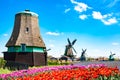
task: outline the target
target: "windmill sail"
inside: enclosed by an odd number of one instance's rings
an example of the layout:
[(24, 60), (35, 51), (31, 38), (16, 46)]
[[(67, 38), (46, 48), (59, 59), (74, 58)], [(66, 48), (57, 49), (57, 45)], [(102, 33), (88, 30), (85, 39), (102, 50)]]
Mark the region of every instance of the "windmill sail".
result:
[(77, 40), (76, 38), (72, 43), (73, 46)]
[(75, 53), (77, 54), (76, 49), (75, 51), (74, 47), (72, 47)]
[(71, 43), (68, 37), (67, 41), (68, 39), (68, 45), (71, 46)]

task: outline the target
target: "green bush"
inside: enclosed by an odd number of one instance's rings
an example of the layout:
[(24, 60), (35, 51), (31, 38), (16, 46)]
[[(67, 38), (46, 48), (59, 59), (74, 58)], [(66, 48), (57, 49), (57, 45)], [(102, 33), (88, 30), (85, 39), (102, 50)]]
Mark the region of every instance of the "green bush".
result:
[(72, 63), (68, 61), (67, 62), (63, 61), (62, 62), (54, 60), (48, 60), (47, 62), (48, 66), (51, 65), (68, 65)]
[(0, 58), (0, 68), (3, 68), (5, 66), (6, 62), (3, 58)]
[(6, 68), (5, 69), (1, 68), (0, 69), (0, 74), (6, 74), (12, 72), (12, 71)]
[(49, 65), (60, 65), (58, 61), (52, 60), (48, 60), (47, 63)]

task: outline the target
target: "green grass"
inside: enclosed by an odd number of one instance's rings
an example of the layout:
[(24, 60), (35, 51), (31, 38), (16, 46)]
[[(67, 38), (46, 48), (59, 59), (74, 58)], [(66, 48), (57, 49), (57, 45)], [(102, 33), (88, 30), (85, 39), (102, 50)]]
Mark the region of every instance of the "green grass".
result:
[[(8, 68), (3, 69), (4, 63), (6, 63), (2, 60), (4, 59), (0, 59), (0, 64), (1, 62), (0, 67), (0, 74), (5, 74), (13, 72), (15, 70), (10, 70), (9, 68), (7, 69)], [(53, 66), (66, 65), (71, 64), (71, 62), (63, 62), (62, 64), (56, 61), (52, 61), (48, 60), (48, 65), (46, 66)], [(43, 66), (32, 66), (34, 67), (29, 67), (29, 69), (32, 68), (36, 68), (45, 67)]]
[(6, 74), (11, 72), (13, 72), (7, 69), (0, 68), (0, 74)]

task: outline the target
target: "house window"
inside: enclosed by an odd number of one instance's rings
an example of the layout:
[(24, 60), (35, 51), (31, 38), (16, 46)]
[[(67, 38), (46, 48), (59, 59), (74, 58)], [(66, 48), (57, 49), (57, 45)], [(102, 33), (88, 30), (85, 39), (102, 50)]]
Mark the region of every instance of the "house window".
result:
[(26, 51), (26, 44), (21, 44), (21, 51), (24, 52)]

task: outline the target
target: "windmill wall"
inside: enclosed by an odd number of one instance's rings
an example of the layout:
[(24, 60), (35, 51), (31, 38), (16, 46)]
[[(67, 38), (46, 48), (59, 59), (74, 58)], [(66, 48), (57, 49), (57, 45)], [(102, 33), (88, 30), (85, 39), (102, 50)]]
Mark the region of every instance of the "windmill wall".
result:
[(7, 43), (6, 46), (9, 49), (5, 52), (4, 53), (4, 59), (8, 62), (20, 63), (27, 64), (31, 66), (39, 66), (46, 65), (47, 63), (47, 59), (46, 61), (47, 55), (47, 54), (45, 50), (46, 49), (45, 44), (40, 34), (40, 30), (38, 18), (38, 14), (35, 13), (28, 10), (27, 10), (20, 12), (15, 15), (15, 19), (13, 31), (10, 38)]

